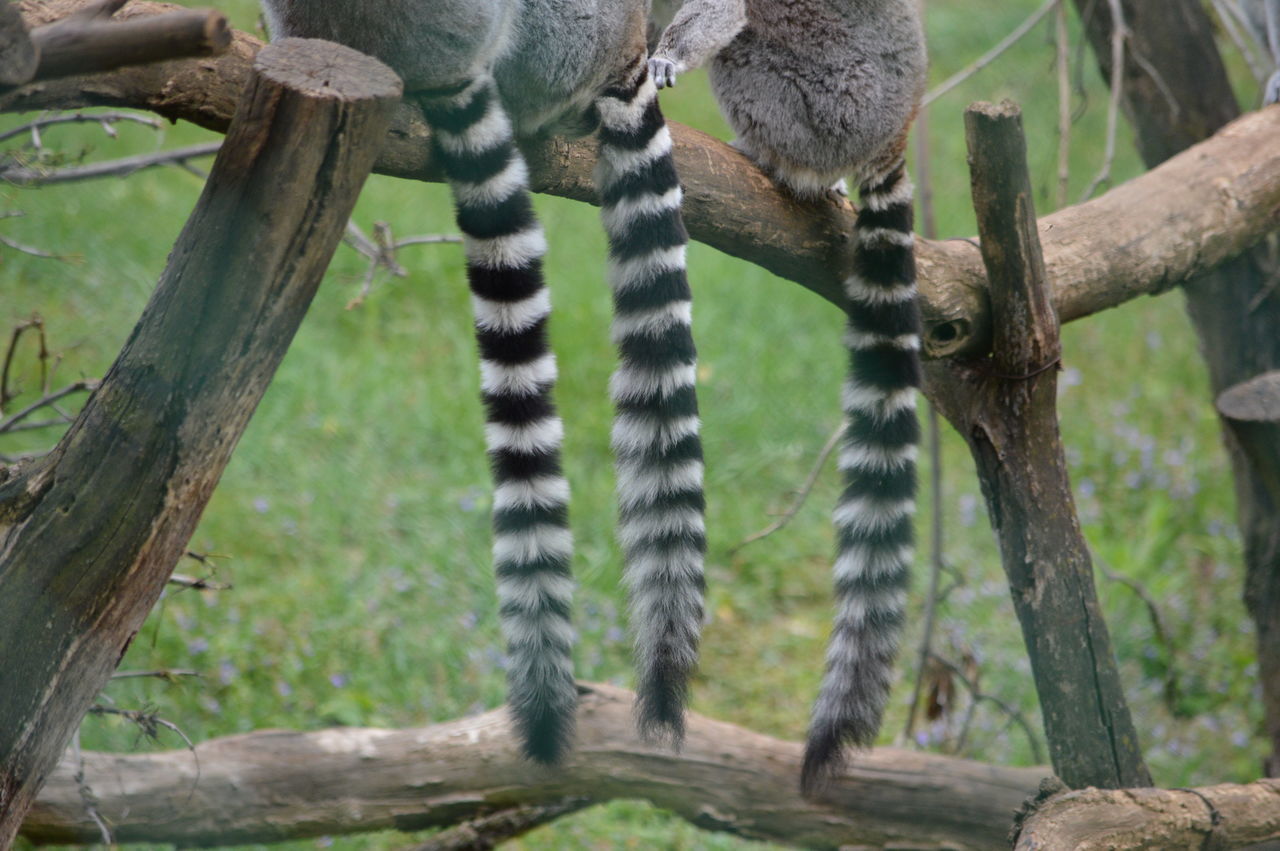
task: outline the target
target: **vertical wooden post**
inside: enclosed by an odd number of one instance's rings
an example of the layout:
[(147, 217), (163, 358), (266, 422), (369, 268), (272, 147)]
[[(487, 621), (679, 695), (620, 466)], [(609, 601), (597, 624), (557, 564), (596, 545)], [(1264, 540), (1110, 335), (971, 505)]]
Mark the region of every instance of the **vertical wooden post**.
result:
[(990, 277), (994, 338), (990, 360), (933, 366), (932, 385), (939, 390), (937, 403), (968, 442), (976, 464), (1033, 669), (1054, 770), (1069, 786), (1129, 787), (1150, 785), (1095, 592), (1090, 557), (1080, 529), (1069, 484), (1056, 415), (1056, 376), (1060, 355), (1059, 324), (1051, 302), (1036, 225), (1018, 106), (1008, 103), (973, 105), (966, 114), (974, 203), (978, 215), (982, 253)]
[(150, 610), (182, 552), (234, 447), (305, 314), (381, 144), (401, 88), (398, 78), (382, 64), (348, 49), (323, 42), (290, 40), (262, 49), (204, 192), (176, 244), (155, 293), (115, 363), (55, 451), (30, 467), (0, 475), (0, 706), (0, 849), (9, 846), (34, 796)]

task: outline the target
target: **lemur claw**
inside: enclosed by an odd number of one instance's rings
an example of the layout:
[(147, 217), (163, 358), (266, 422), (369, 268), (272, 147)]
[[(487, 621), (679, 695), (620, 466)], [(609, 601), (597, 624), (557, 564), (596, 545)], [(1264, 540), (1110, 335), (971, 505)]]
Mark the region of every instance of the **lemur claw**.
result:
[(676, 67), (674, 62), (666, 59), (651, 57), (648, 61), (649, 71), (656, 88), (661, 89), (668, 87), (673, 87), (676, 83)]

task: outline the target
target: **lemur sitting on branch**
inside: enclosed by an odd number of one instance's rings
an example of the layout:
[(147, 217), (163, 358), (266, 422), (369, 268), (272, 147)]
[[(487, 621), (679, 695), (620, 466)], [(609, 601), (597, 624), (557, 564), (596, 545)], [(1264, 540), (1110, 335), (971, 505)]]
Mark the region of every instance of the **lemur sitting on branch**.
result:
[(673, 85), (679, 73), (708, 61), (711, 87), (737, 138), (733, 143), (784, 188), (803, 198), (818, 198), (848, 174), (857, 178), (862, 205), (857, 217), (852, 264), (845, 281), (850, 372), (842, 395), (846, 426), (839, 459), (845, 487), (834, 513), (838, 548), (834, 568), (837, 609), (821, 690), (812, 714), (801, 779), (802, 791), (811, 795), (842, 765), (844, 742), (863, 747), (873, 744), (886, 706), (904, 609), (912, 551), (918, 429), (914, 401), (920, 381), (921, 324), (916, 295), (912, 224), (913, 188), (905, 172), (904, 146), (923, 92), (927, 57), (916, 0), (686, 0), (662, 35), (649, 64), (658, 87)]
[(681, 740), (687, 679), (695, 665), (703, 608), (704, 503), (689, 290), (685, 270), (686, 233), (669, 137), (646, 66), (645, 33), (649, 0), (262, 0), (272, 35), (328, 38), (378, 57), (403, 76), (407, 96), (420, 105), (433, 133), (432, 148), (452, 188), (464, 241), (480, 351), (487, 445), (496, 482), (493, 549), (502, 626), (509, 652), (508, 700), (526, 756), (542, 763), (556, 763), (569, 745), (577, 702), (571, 662), (571, 538), (567, 518), (568, 485), (560, 470), (561, 425), (550, 397), (557, 370), (545, 336), (550, 303), (540, 270), (546, 243), (530, 203), (528, 171), (514, 139), (552, 133), (580, 135), (599, 129), (599, 163), (596, 176), (610, 248), (610, 277), (615, 307), (613, 334), (621, 359), (610, 385), (617, 410), (613, 433), (620, 507), (619, 533), (625, 554), (638, 668), (638, 719), (642, 733)]

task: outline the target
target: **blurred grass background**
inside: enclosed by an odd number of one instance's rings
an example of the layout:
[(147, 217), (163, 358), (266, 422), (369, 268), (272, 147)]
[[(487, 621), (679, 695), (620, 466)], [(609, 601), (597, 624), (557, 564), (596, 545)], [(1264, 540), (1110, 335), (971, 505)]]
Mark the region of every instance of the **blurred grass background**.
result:
[[(200, 679), (114, 681), (105, 694), (119, 708), (153, 708), (196, 741), (257, 728), (426, 724), (492, 708), (502, 701), (504, 673), (489, 562), (489, 493), (469, 310), (459, 245), (404, 248), (408, 278), (382, 278), (360, 308), (344, 309), (358, 289), (366, 261), (343, 245), (299, 334), (223, 477), (190, 547), (213, 555), (214, 577), (235, 587), (218, 592), (168, 590), (120, 668), (193, 668)], [(1136, 302), (1067, 327), (1060, 413), (1082, 522), (1099, 564), (1142, 584), (1159, 603), (1171, 643), (1160, 645), (1142, 600), (1118, 582), (1097, 577), (1132, 707), (1157, 784), (1171, 786), (1253, 779), (1263, 752), (1251, 624), (1241, 604), (1242, 566), (1230, 479), (1194, 338), (1177, 293)], [(778, 736), (801, 738), (819, 677), (830, 608), (828, 516), (838, 483), (831, 464), (800, 514), (783, 531), (731, 554), (731, 549), (788, 504), (838, 420), (842, 358), (838, 311), (797, 286), (695, 243), (691, 250), (707, 464), (710, 612), (693, 709)], [(30, 190), (0, 187), (0, 209), (26, 213), (0, 222), (5, 237), (68, 257), (63, 263), (0, 248), (0, 329), (41, 314), (64, 380), (102, 375), (132, 327), (202, 186), (199, 177), (173, 167), (119, 179)], [(546, 267), (556, 306), (553, 323), (577, 550), (578, 676), (630, 685), (629, 647), (613, 519), (607, 378), (612, 366), (602, 234), (594, 207), (541, 196), (536, 201), (551, 243)], [(948, 593), (941, 605), (936, 651), (976, 671), (982, 690), (1018, 708), (1040, 733), (1035, 692), (977, 482), (961, 439), (943, 433), (944, 492), (937, 506), (922, 495), (921, 540), (936, 512), (944, 519)], [(1047, 24), (931, 109), (929, 142), (940, 235), (973, 234), (961, 115), (970, 100), (1011, 98), (1023, 104), (1039, 212), (1051, 210), (1056, 178), (1056, 85)], [(619, 802), (564, 819), (512, 845), (518, 848), (746, 848), (760, 845), (700, 831), (647, 805)], [(972, 61), (1039, 5), (1031, 0), (932, 0), (927, 16), (935, 84)], [(979, 705), (963, 738), (964, 698), (949, 716), (917, 724), (914, 746), (1000, 763), (1033, 763), (1025, 733), (987, 702)], [(363, 230), (382, 219), (400, 236), (454, 231), (446, 189), (374, 176), (354, 215)], [(117, 140), (91, 125), (48, 129), (45, 141), (71, 164), (215, 138), (189, 125), (152, 130), (121, 124)], [(1087, 93), (1073, 128), (1072, 199), (1101, 166), (1106, 97), (1089, 53), (1084, 54)], [(729, 138), (700, 72), (663, 97), (667, 116)], [(150, 744), (125, 720), (91, 716), (82, 727), (84, 748), (182, 747), (175, 735)], [(900, 676), (881, 742), (901, 737), (915, 672), (920, 617), (911, 618)], [(284, 847), (390, 848), (410, 841), (400, 834), (298, 842)], [(40, 432), (0, 437), (0, 452), (11, 455), (49, 445), (56, 435)], [(249, 31), (258, 19), (253, 0), (213, 2)], [(1114, 175), (1120, 181), (1141, 170), (1123, 128)], [(30, 401), (39, 379), (29, 350), (19, 371)], [(921, 609), (927, 558), (921, 552), (912, 606)], [(207, 567), (184, 560), (178, 572), (207, 576)], [(1166, 699), (1169, 666), (1179, 677), (1178, 695)], [(1241, 99), (1253, 103), (1252, 83), (1242, 78)], [(2, 116), (0, 130), (30, 117)]]

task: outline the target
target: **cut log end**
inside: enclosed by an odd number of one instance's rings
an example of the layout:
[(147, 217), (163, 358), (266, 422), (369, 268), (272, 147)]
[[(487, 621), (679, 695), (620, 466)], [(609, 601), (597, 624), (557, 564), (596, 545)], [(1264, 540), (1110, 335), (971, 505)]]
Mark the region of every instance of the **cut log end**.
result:
[(1280, 369), (1259, 375), (1254, 378), (1230, 388), (1218, 396), (1215, 405), (1220, 414), (1228, 419), (1243, 422), (1272, 423), (1280, 424)]
[(284, 38), (263, 48), (257, 55), (253, 68), (259, 75), (279, 85), (311, 96), (335, 98), (347, 101), (370, 99), (399, 98), (403, 89), (400, 79), (389, 67), (380, 61), (345, 46), (316, 39)]

